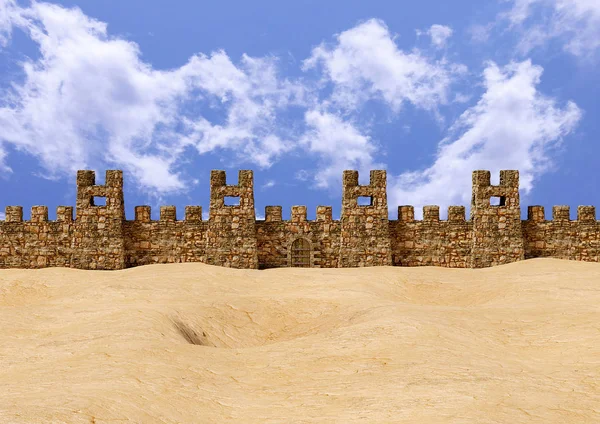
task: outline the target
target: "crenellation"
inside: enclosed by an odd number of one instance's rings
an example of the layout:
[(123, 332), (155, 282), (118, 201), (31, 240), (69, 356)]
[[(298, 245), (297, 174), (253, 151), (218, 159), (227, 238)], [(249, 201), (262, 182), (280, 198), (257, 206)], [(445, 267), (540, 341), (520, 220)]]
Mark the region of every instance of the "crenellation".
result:
[(253, 188), (253, 171), (251, 170), (240, 170), (238, 174), (238, 184), (237, 186), (241, 188)]
[(266, 206), (265, 209), (265, 222), (281, 222), (282, 220), (282, 206)]
[(545, 213), (544, 206), (539, 205), (536, 205), (532, 206), (528, 206), (528, 211), (527, 215), (528, 217), (527, 219), (532, 222), (544, 222), (545, 220)]
[(398, 206), (398, 220), (401, 222), (413, 222), (414, 220), (414, 206), (410, 205), (405, 205), (401, 206)]
[(476, 170), (472, 172), (472, 187), (481, 187), (483, 188), (491, 186), (491, 172), (487, 170)]
[(519, 171), (515, 170), (500, 170), (499, 186), (505, 187), (518, 190), (519, 186)]
[(329, 223), (333, 221), (332, 214), (332, 207), (330, 206), (317, 206), (316, 213), (316, 220), (320, 222), (325, 222)]
[(57, 206), (56, 211), (56, 221), (59, 222), (65, 222), (69, 223), (73, 222), (73, 207), (71, 206)]
[(466, 219), (465, 208), (464, 206), (448, 206), (448, 217), (447, 221), (453, 223), (464, 223)]
[(109, 187), (118, 190), (123, 188), (123, 174), (121, 170), (106, 170), (105, 179), (105, 187)]
[(226, 171), (222, 170), (212, 170), (210, 176), (210, 183), (211, 189), (219, 189), (217, 188), (222, 187), (226, 186)]
[(146, 223), (151, 221), (151, 206), (147, 205), (141, 205), (139, 206), (135, 206), (134, 210), (135, 214), (134, 221)]
[(343, 179), (342, 183), (344, 187), (350, 188), (357, 187), (359, 184), (359, 175), (358, 171), (354, 170), (344, 170), (343, 173)]
[(202, 206), (191, 206), (189, 205), (185, 207), (185, 221), (190, 222), (201, 222), (202, 220)]
[(438, 205), (426, 205), (424, 206), (423, 207), (423, 221), (428, 222), (440, 222), (439, 207)]
[(22, 206), (6, 206), (5, 211), (5, 222), (23, 222), (23, 210)]
[[(150, 205), (135, 206), (135, 220), (125, 220), (122, 170), (106, 170), (105, 185), (95, 185), (95, 172), (86, 170), (77, 172), (77, 191), (75, 213), (72, 206), (57, 206), (56, 222), (48, 221), (48, 207), (32, 206), (30, 220), (24, 223), (22, 206), (7, 206), (5, 220), (0, 223), (0, 268), (37, 268), (49, 266), (63, 266), (84, 269), (116, 269), (154, 263), (199, 262), (229, 267), (260, 269), (295, 266), (324, 268), (391, 265), (398, 266), (435, 266), (463, 268), (489, 267), (534, 257), (553, 257), (572, 260), (600, 262), (600, 223), (595, 219), (595, 206), (578, 206), (576, 220), (570, 220), (569, 206), (553, 206), (552, 220), (545, 220), (544, 206), (528, 206), (526, 220), (520, 220), (519, 171), (501, 169), (499, 185), (491, 185), (491, 172), (474, 170), (470, 220), (466, 219), (465, 206), (448, 206), (448, 220), (440, 220), (439, 205), (423, 205), (423, 219), (415, 222), (413, 205), (398, 206), (398, 220), (388, 220), (386, 170), (371, 170), (369, 185), (359, 185), (358, 171), (343, 171), (342, 212), (339, 220), (332, 220), (332, 206), (317, 206), (315, 221), (307, 220), (307, 206), (291, 206), (291, 220), (282, 220), (282, 206), (265, 206), (265, 220), (256, 220), (254, 207), (253, 174), (251, 170), (239, 170), (237, 185), (227, 185), (225, 171), (211, 171), (211, 189), (208, 221), (202, 221), (202, 206), (185, 206), (185, 220), (177, 220), (175, 205), (160, 206), (160, 219), (152, 221)], [(239, 205), (225, 205), (224, 198), (230, 196), (239, 198)], [(370, 204), (358, 205), (358, 197), (371, 197)], [(106, 204), (96, 206), (94, 197), (105, 197)], [(498, 202), (491, 202), (492, 197), (500, 198)]]
[(172, 205), (169, 205), (165, 206), (160, 206), (160, 216), (159, 220), (161, 221), (168, 222), (172, 222), (176, 221), (176, 206)]
[(590, 223), (594, 223), (596, 222), (596, 218), (595, 207), (593, 206), (583, 206), (579, 205), (577, 211), (577, 221), (582, 222)]
[(387, 175), (385, 170), (371, 170), (370, 173), (370, 180), (369, 187), (376, 188), (381, 188), (385, 189), (386, 187), (386, 175)]
[(301, 206), (292, 206), (291, 209), (291, 222), (306, 222), (307, 220), (307, 207), (303, 205)]
[(78, 170), (77, 174), (77, 178), (76, 182), (78, 187), (87, 187), (94, 186), (95, 184), (95, 171), (91, 170)]
[(552, 220), (558, 222), (569, 222), (570, 220), (570, 206), (566, 205), (556, 205), (554, 206), (553, 207), (552, 216)]
[(46, 206), (32, 206), (31, 209), (31, 213), (30, 222), (48, 222), (48, 207)]

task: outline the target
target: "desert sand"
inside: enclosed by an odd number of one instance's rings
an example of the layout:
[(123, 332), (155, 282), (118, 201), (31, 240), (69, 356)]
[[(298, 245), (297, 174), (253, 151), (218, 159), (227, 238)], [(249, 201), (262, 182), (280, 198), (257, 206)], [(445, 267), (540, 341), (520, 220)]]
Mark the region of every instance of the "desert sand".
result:
[(486, 269), (408, 268), (300, 269), (240, 270), (195, 263), (151, 265), (116, 271), (91, 271), (62, 268), (0, 270), (0, 423), (355, 423), (600, 423), (600, 264), (541, 258)]

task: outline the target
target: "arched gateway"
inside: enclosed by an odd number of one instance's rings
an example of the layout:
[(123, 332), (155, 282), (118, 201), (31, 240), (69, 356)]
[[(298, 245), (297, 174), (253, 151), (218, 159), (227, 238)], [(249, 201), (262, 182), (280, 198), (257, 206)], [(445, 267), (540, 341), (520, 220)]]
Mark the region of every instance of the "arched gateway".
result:
[(291, 267), (310, 267), (310, 259), (311, 251), (310, 242), (303, 238), (299, 238), (294, 240), (291, 246)]

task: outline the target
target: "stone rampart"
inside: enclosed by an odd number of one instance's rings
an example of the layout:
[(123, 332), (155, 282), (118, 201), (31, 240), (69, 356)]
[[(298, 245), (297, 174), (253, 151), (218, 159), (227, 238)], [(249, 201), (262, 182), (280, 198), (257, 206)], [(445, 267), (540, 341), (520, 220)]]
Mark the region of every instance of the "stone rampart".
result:
[[(598, 262), (600, 255), (600, 226), (593, 206), (578, 206), (576, 220), (570, 221), (569, 206), (554, 206), (551, 220), (545, 220), (543, 206), (529, 206), (527, 220), (520, 220), (519, 173), (513, 170), (500, 170), (500, 185), (490, 185), (490, 171), (474, 171), (470, 218), (466, 219), (464, 206), (449, 206), (447, 220), (440, 220), (438, 205), (423, 206), (423, 220), (415, 220), (413, 205), (398, 206), (398, 220), (389, 220), (386, 187), (386, 170), (371, 170), (369, 186), (358, 185), (358, 171), (344, 171), (341, 220), (332, 220), (332, 206), (317, 206), (316, 220), (307, 220), (306, 206), (292, 206), (290, 220), (282, 220), (282, 206), (265, 206), (265, 220), (255, 220), (252, 170), (239, 170), (238, 185), (227, 185), (225, 171), (213, 170), (211, 174), (211, 190), (208, 221), (202, 221), (202, 206), (186, 206), (184, 220), (177, 220), (175, 206), (161, 206), (159, 220), (152, 220), (150, 206), (136, 206), (134, 220), (125, 220), (122, 170), (106, 170), (105, 185), (96, 185), (94, 171), (83, 170), (77, 172), (77, 193), (75, 215), (72, 206), (58, 206), (56, 221), (49, 221), (47, 206), (32, 206), (30, 221), (23, 221), (22, 206), (7, 206), (5, 220), (0, 222), (0, 268), (36, 268), (58, 266), (86, 269), (118, 269), (154, 263), (199, 262), (227, 267), (259, 269), (279, 267), (353, 267), (389, 265), (398, 266), (438, 266), (458, 268), (481, 268), (537, 257), (545, 257)], [(368, 197), (368, 205), (359, 204), (358, 197)], [(97, 197), (105, 198), (105, 205), (96, 205)], [(230, 205), (225, 198), (236, 198), (237, 203)], [(499, 198), (497, 204), (490, 204), (491, 197)]]

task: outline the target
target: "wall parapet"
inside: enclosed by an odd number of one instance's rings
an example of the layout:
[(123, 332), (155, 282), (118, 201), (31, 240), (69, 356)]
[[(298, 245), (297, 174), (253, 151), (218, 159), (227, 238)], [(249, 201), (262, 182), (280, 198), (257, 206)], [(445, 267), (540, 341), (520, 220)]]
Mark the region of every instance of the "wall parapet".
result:
[(544, 207), (540, 205), (535, 205), (533, 206), (528, 206), (527, 221), (534, 222), (570, 222), (593, 223), (597, 222), (595, 206), (580, 205), (577, 209), (577, 216), (575, 220), (570, 220), (570, 206), (566, 205), (557, 205), (553, 206), (552, 215), (552, 220), (545, 220), (545, 214)]
[[(527, 220), (520, 219), (519, 174), (516, 170), (500, 170), (500, 184), (491, 186), (491, 172), (477, 169), (472, 174), (472, 201), (468, 220), (465, 206), (447, 206), (447, 220), (440, 219), (440, 205), (423, 205), (423, 218), (415, 221), (413, 205), (398, 205), (398, 220), (388, 220), (386, 170), (371, 170), (368, 185), (360, 185), (358, 170), (345, 170), (342, 176), (342, 212), (339, 220), (333, 220), (331, 206), (316, 206), (316, 220), (307, 220), (307, 206), (291, 205), (290, 220), (282, 220), (282, 206), (265, 206), (265, 220), (257, 220), (255, 215), (253, 171), (243, 170), (238, 171), (238, 185), (227, 185), (225, 170), (212, 170), (210, 176), (209, 221), (203, 221), (202, 206), (186, 206), (184, 220), (177, 220), (175, 205), (160, 205), (159, 220), (152, 220), (150, 205), (135, 206), (134, 220), (125, 220), (122, 170), (106, 170), (105, 185), (96, 185), (94, 170), (79, 170), (77, 174), (76, 206), (56, 206), (56, 220), (48, 220), (48, 206), (36, 205), (31, 207), (31, 219), (23, 221), (23, 206), (5, 206), (5, 220), (0, 220), (0, 268), (62, 266), (84, 269), (117, 269), (149, 263), (198, 262), (237, 268), (262, 268), (286, 266), (343, 267), (394, 265), (405, 266), (488, 267), (536, 257), (547, 257), (600, 262), (600, 226), (594, 205), (577, 206), (577, 218), (571, 221), (569, 205), (553, 205), (551, 219), (546, 220), (544, 207), (539, 205), (527, 206)], [(239, 204), (226, 204), (225, 197), (238, 197)], [(95, 204), (98, 197), (105, 198), (105, 204)], [(369, 198), (367, 203), (358, 201), (360, 196)]]

